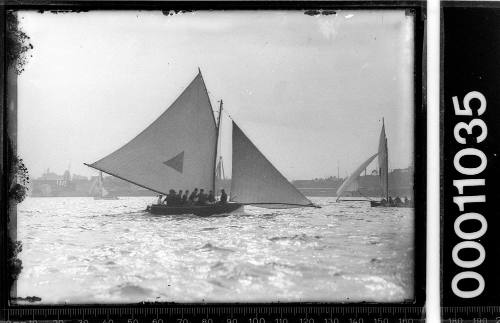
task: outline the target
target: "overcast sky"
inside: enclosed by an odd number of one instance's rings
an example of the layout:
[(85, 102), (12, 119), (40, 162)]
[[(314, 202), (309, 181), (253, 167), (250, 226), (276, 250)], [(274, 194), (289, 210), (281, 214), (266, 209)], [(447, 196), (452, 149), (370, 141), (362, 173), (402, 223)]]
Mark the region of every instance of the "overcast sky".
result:
[[(385, 120), (388, 142), (390, 168), (405, 168), (413, 163), (413, 18), (402, 11), (337, 11), (336, 15), (310, 16), (298, 11), (196, 12), (167, 16), (159, 12), (130, 12), (48, 13), (20, 12), (21, 28), (30, 36), (34, 49), (25, 70), (18, 79), (18, 151), (33, 177), (39, 177), (47, 167), (61, 175), (71, 164), (71, 172), (83, 175), (92, 175), (97, 172), (82, 164), (98, 160), (126, 143), (153, 121), (170, 105), (196, 75), (200, 66), (214, 109), (218, 106), (217, 100), (223, 99), (226, 110), (270, 161), (290, 180), (336, 176), (339, 162), (342, 177), (350, 173), (377, 150), (382, 116)], [(222, 131), (223, 155), (230, 172), (230, 121), (225, 117)]]

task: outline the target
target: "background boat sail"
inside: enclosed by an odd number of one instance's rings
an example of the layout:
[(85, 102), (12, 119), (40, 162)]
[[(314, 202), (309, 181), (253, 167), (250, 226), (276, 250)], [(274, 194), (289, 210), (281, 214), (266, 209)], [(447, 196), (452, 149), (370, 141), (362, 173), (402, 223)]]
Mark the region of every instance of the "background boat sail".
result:
[(383, 123), (379, 139), (379, 143), (378, 152), (371, 156), (356, 169), (342, 184), (337, 191), (337, 202), (347, 190), (359, 192), (358, 180), (363, 170), (378, 156), (379, 173), (379, 177), (383, 200), (377, 201), (370, 200), (371, 207), (411, 207), (411, 203), (395, 203), (391, 204), (387, 202), (389, 198), (388, 162), (388, 150), (387, 139), (385, 131), (385, 124), (383, 118)]
[(117, 196), (109, 194), (109, 192), (104, 188), (103, 181), (103, 176), (102, 172), (99, 172), (99, 175), (92, 184), (90, 190), (89, 189), (89, 194), (94, 197), (95, 200), (117, 200), (118, 198)]
[[(215, 191), (217, 147), (220, 128), (216, 123), (207, 90), (200, 70), (196, 77), (164, 113), (131, 141), (107, 156), (88, 166), (164, 195), (168, 193), (170, 189), (191, 191), (195, 188)], [(233, 121), (233, 169), (230, 202), (203, 206), (194, 205), (184, 206), (168, 206), (155, 204), (148, 208), (151, 213), (160, 214), (186, 214), (207, 215), (231, 212), (246, 204), (272, 208), (281, 208), (314, 206), (314, 204), (298, 191), (261, 153)], [(219, 125), (222, 108), (222, 101), (219, 113)]]
[(377, 156), (380, 153), (376, 153), (370, 157), (357, 168), (341, 185), (338, 189), (336, 193), (337, 197), (336, 201), (338, 202), (342, 196), (344, 192), (349, 191), (359, 191), (359, 185), (358, 180), (360, 175)]
[[(387, 139), (385, 131), (385, 124), (384, 119), (382, 119), (383, 123), (379, 139), (378, 157), (379, 171), (379, 177), (382, 190), (382, 195), (387, 202), (389, 198), (389, 190), (388, 186), (389, 182), (388, 177), (388, 150)], [(371, 203), (373, 207), (378, 205)]]

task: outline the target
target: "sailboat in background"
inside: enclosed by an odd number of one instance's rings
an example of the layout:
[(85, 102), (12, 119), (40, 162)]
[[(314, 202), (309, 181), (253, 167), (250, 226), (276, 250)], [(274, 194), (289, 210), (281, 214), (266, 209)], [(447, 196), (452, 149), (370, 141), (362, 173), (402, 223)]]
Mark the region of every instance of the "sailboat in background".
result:
[[(382, 119), (383, 123), (379, 139), (378, 155), (379, 175), (380, 184), (382, 189), (382, 193), (383, 199), (380, 201), (370, 201), (371, 207), (386, 206), (392, 206), (386, 201), (389, 201), (389, 191), (388, 168), (388, 150), (387, 139), (385, 131), (385, 126), (384, 119)], [(386, 203), (383, 202), (385, 198)]]
[(371, 207), (409, 207), (405, 204), (389, 204), (389, 192), (388, 169), (388, 150), (387, 139), (385, 129), (385, 123), (383, 118), (383, 122), (379, 140), (378, 152), (371, 156), (358, 167), (342, 184), (337, 191), (337, 201), (339, 201), (342, 195), (347, 191), (359, 191), (359, 186), (358, 181), (361, 174), (378, 155), (379, 177), (382, 193), (382, 201), (376, 201), (370, 200)]
[(90, 190), (89, 194), (94, 197), (95, 200), (117, 200), (118, 198), (119, 197), (109, 194), (109, 192), (104, 188), (103, 181), (103, 176), (102, 172), (99, 172), (99, 176), (96, 178), (91, 187)]
[[(217, 153), (222, 109), (222, 100), (219, 109), (218, 122), (216, 122), (203, 77), (200, 70), (198, 75), (163, 114), (132, 140), (114, 152), (94, 163), (86, 165), (158, 193), (165, 195), (172, 189), (192, 190), (195, 188), (215, 191)], [(269, 208), (284, 208), (316, 206), (296, 188), (268, 161), (233, 120), (232, 125), (232, 170), (231, 191), (229, 202), (204, 205), (191, 205), (171, 206), (160, 204), (152, 204), (147, 210), (154, 214), (192, 214), (203, 216), (232, 212), (246, 205), (252, 205)]]

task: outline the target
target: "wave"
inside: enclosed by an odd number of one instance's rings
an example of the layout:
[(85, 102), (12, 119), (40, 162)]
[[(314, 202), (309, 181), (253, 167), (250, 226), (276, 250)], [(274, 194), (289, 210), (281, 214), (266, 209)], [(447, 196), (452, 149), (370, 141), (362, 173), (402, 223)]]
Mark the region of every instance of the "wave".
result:
[(308, 234), (295, 234), (297, 235), (289, 236), (280, 236), (269, 238), (270, 241), (275, 241), (287, 240), (298, 241), (309, 241), (315, 239), (321, 239), (321, 236), (317, 235), (311, 236), (306, 235)]
[(199, 231), (213, 231), (218, 229), (220, 228), (212, 227), (207, 227), (209, 228), (204, 228)]
[(152, 296), (152, 295), (154, 291), (151, 289), (128, 283), (126, 283), (114, 287), (110, 289), (110, 293), (113, 294), (118, 295), (121, 297), (130, 297), (134, 298), (139, 297), (147, 297)]
[(210, 243), (207, 243), (201, 247), (200, 246), (199, 250), (212, 251), (230, 252), (234, 252), (235, 251), (229, 248), (226, 248), (220, 247), (213, 245), (209, 242)]

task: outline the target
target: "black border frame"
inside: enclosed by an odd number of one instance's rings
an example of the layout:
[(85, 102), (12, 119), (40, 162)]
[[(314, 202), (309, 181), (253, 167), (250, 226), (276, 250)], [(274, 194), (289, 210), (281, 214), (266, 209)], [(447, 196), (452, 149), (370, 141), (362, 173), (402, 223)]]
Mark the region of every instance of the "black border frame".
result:
[[(414, 247), (414, 300), (410, 303), (275, 303), (268, 304), (252, 303), (245, 306), (251, 307), (274, 306), (290, 307), (299, 306), (313, 306), (360, 307), (364, 306), (404, 308), (423, 308), (425, 304), (426, 290), (426, 186), (427, 165), (426, 156), (427, 141), (426, 134), (427, 130), (426, 121), (427, 116), (426, 101), (426, 24), (426, 3), (422, 1), (262, 1), (179, 1), (167, 2), (145, 1), (104, 1), (100, 2), (86, 1), (43, 1), (29, 0), (13, 1), (9, 0), (4, 4), (0, 4), (0, 16), (1, 32), (0, 48), (5, 48), (5, 14), (7, 10), (30, 10), (67, 12), (71, 11), (110, 10), (172, 10), (176, 11), (213, 10), (343, 10), (351, 9), (358, 10), (371, 10), (404, 9), (411, 10), (415, 17), (414, 27), (414, 171), (415, 226)], [(7, 270), (6, 247), (8, 236), (7, 219), (9, 215), (8, 202), (8, 167), (12, 157), (8, 149), (9, 134), (7, 130), (9, 123), (9, 117), (6, 112), (6, 93), (7, 85), (5, 52), (2, 51), (0, 67), (4, 73), (0, 73), (2, 104), (0, 111), (1, 125), (0, 139), (1, 153), (0, 176), (2, 180), (0, 192), (0, 309), (15, 309), (48, 308), (88, 307), (113, 308), (182, 306), (189, 307), (228, 307), (241, 304), (212, 303), (194, 304), (172, 303), (133, 304), (100, 304), (43, 306), (37, 305), (9, 305), (9, 293), (5, 291)]]
[[(447, 273), (445, 269), (445, 260), (450, 257), (450, 254), (445, 253), (452, 244), (452, 237), (446, 235), (446, 231), (450, 226), (450, 221), (445, 221), (445, 217), (453, 212), (446, 212), (446, 201), (452, 196), (449, 196), (450, 186), (446, 187), (448, 194), (445, 193), (445, 184), (447, 184), (445, 173), (445, 167), (450, 165), (444, 160), (453, 157), (446, 154), (445, 144), (445, 133), (449, 134), (454, 130), (446, 128), (446, 124), (445, 119), (457, 117), (448, 115), (448, 118), (445, 112), (449, 112), (446, 107), (448, 101), (448, 107), (451, 98), (445, 88), (450, 84), (445, 82), (445, 66), (447, 59), (452, 60), (454, 55), (445, 56), (445, 49), (447, 46), (444, 12), (448, 9), (486, 9), (496, 10), (500, 9), (500, 2), (493, 0), (466, 1), (464, 0), (441, 0), (439, 6), (440, 22), (439, 31), (440, 37), (439, 44), (440, 48), (439, 83), (439, 142), (441, 149), (439, 166), (440, 172), (439, 209), (440, 229), (439, 227), (440, 236), (439, 240), (440, 246), (440, 251), (439, 255), (440, 263), (440, 296), (442, 319), (461, 316), (464, 320), (479, 316), (482, 312), (483, 316), (490, 315), (499, 319), (500, 308), (498, 305), (498, 297), (490, 298), (486, 297), (478, 302), (478, 298), (464, 299), (456, 298), (452, 299), (446, 295), (445, 290), (449, 292), (450, 286), (444, 284), (451, 281), (450, 273)], [(497, 245), (485, 244), (486, 252), (498, 251)], [(494, 126), (492, 118), (486, 116), (485, 120), (490, 128)], [(482, 274), (486, 274), (485, 279), (489, 278), (493, 275), (488, 276), (489, 272), (482, 271)], [(485, 208), (493, 210), (491, 205), (485, 204)], [(488, 230), (490, 235), (495, 235), (490, 229), (495, 229), (490, 227)], [(489, 304), (494, 298), (495, 305)], [(464, 83), (462, 89), (469, 85)], [(481, 40), (481, 34), (477, 36)], [(486, 181), (491, 180), (487, 176)], [(453, 85), (458, 87), (458, 83)], [(455, 94), (460, 97), (460, 93)], [(492, 200), (487, 200), (488, 204)], [(484, 71), (476, 71), (479, 73)], [(490, 222), (490, 218), (486, 218)]]

